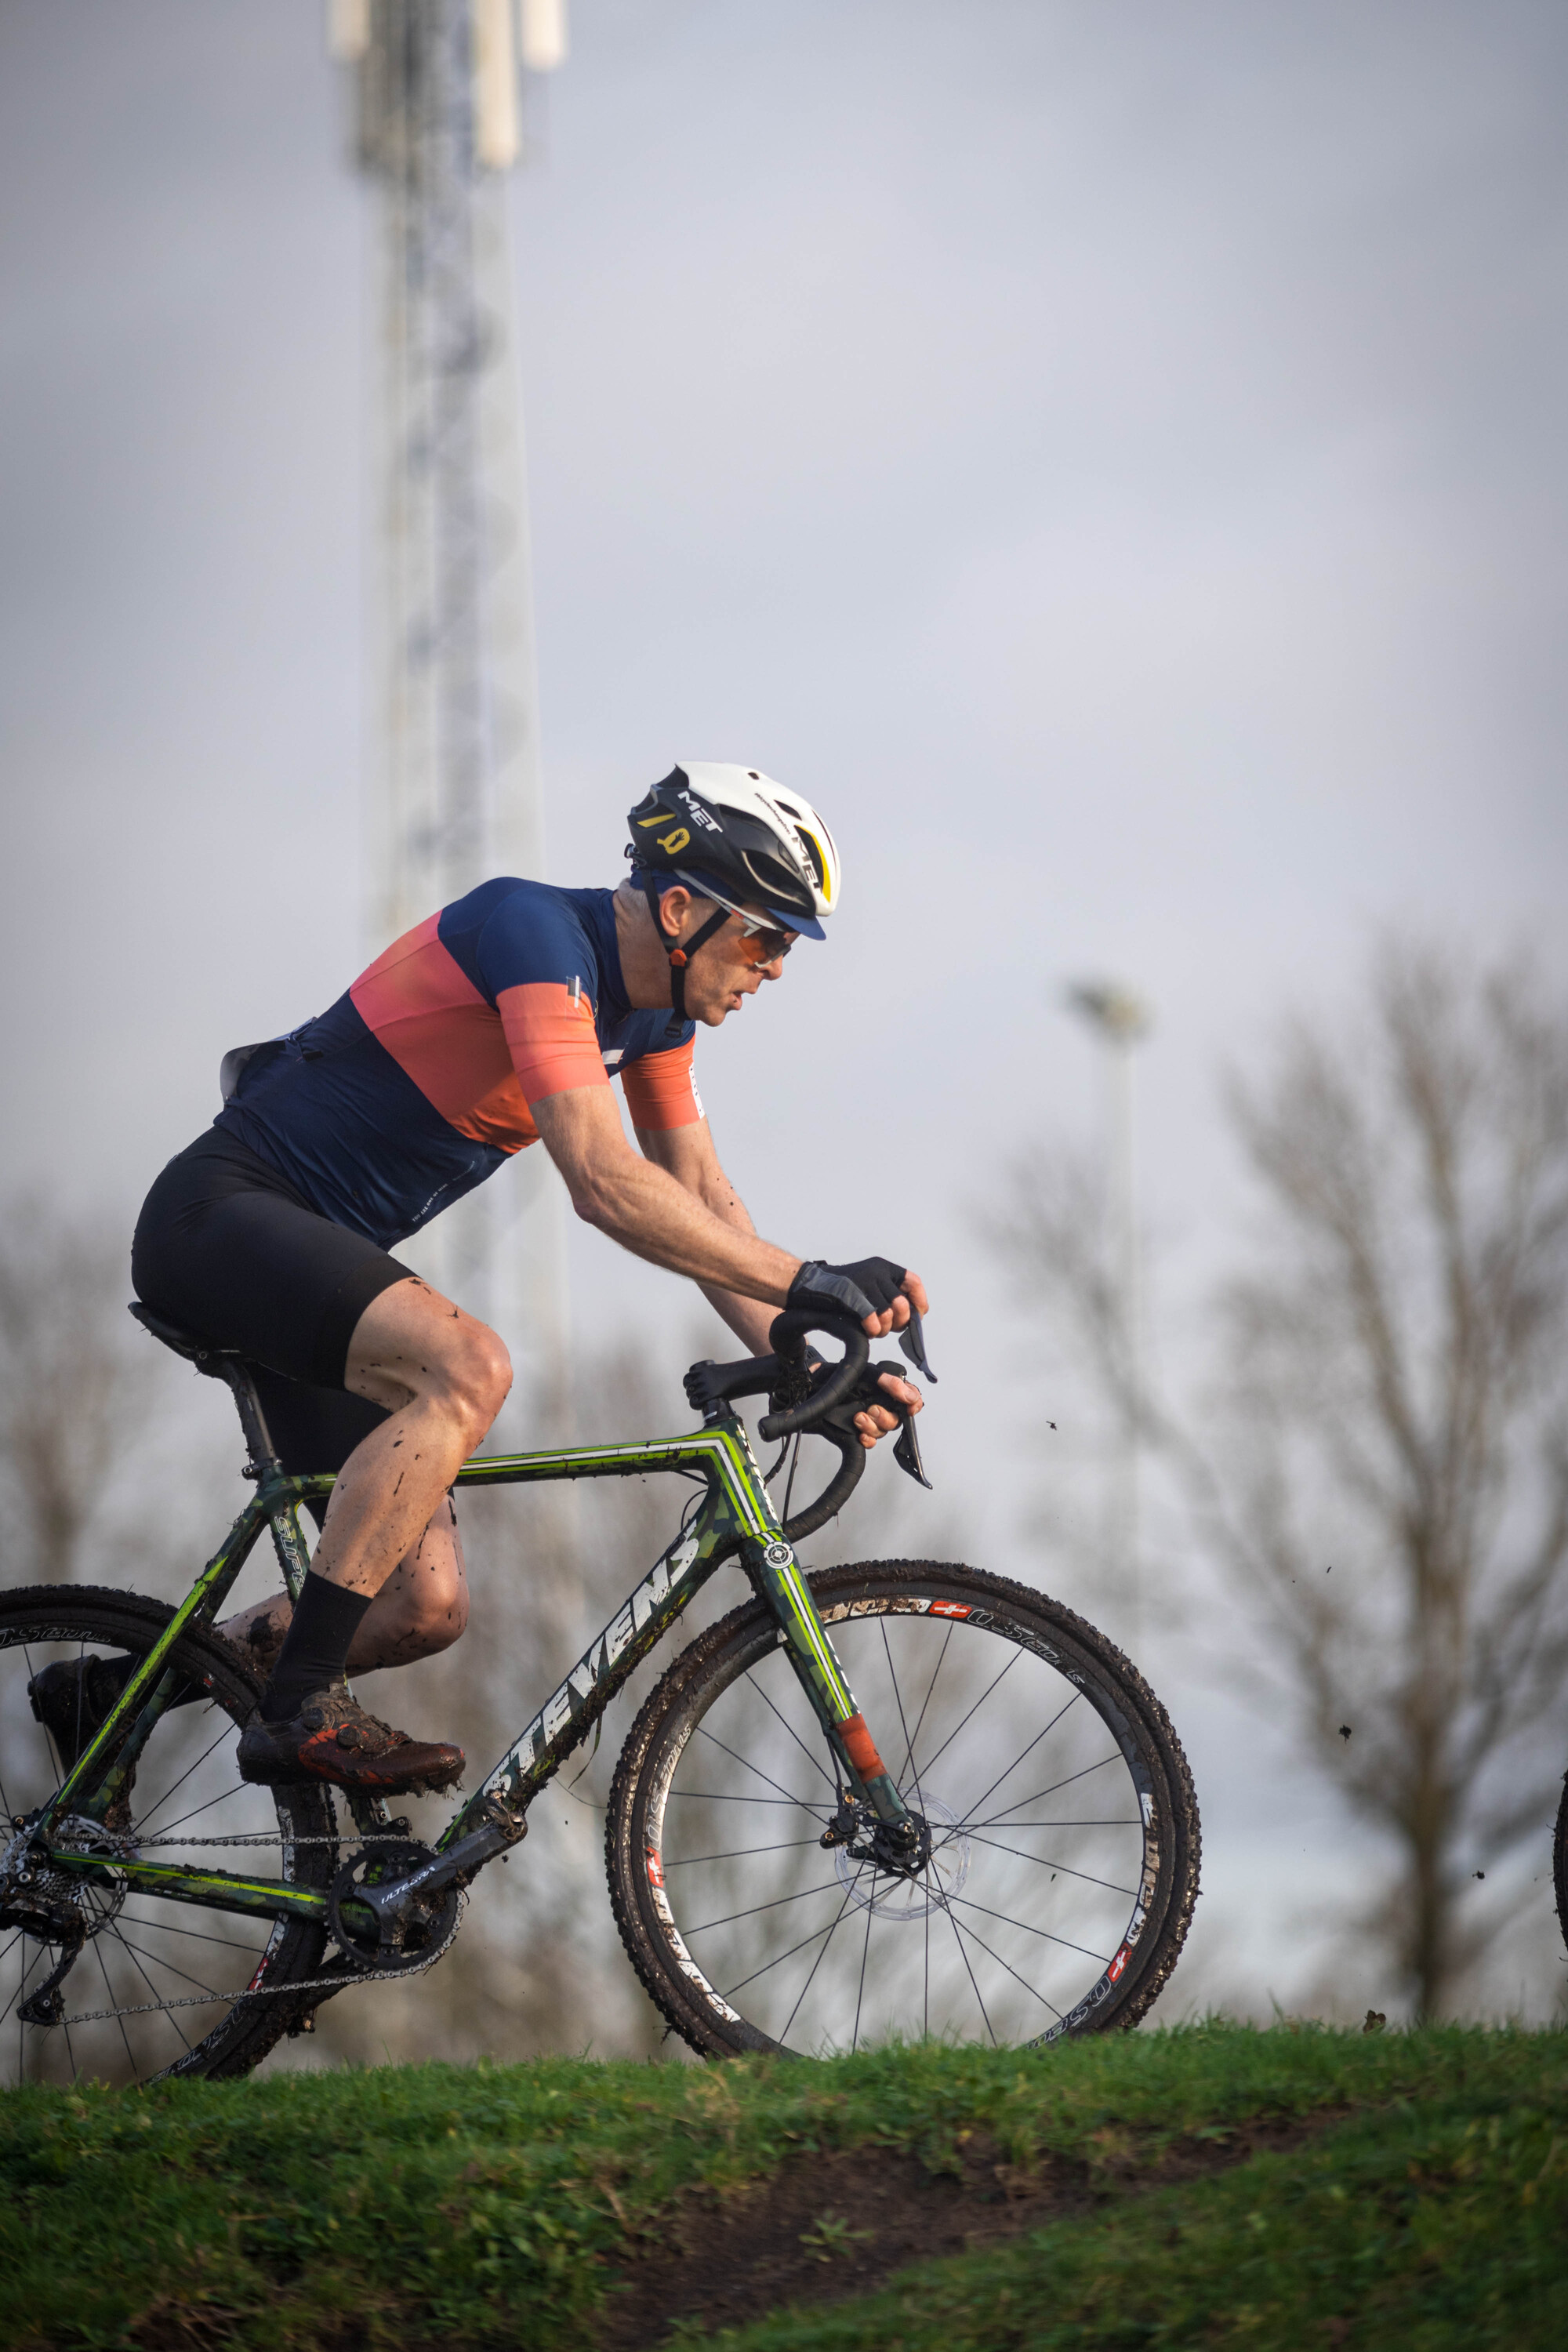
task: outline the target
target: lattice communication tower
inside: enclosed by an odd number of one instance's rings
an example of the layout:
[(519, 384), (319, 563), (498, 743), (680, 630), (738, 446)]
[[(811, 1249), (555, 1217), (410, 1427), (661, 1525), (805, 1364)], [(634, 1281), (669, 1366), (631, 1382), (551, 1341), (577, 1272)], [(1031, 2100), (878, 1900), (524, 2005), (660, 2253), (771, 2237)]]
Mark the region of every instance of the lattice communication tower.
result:
[[(351, 77), (353, 161), (370, 184), (374, 205), (374, 475), (378, 704), (368, 800), (367, 929), (372, 951), (493, 873), (543, 874), (543, 833), (516, 298), (506, 182), (521, 153), (520, 69), (551, 71), (566, 55), (563, 0), (329, 0), (329, 44)], [(538, 1150), (436, 1223), (416, 1247), (422, 1272), (538, 1354), (540, 1373), (560, 1365), (565, 1335), (563, 1211)]]

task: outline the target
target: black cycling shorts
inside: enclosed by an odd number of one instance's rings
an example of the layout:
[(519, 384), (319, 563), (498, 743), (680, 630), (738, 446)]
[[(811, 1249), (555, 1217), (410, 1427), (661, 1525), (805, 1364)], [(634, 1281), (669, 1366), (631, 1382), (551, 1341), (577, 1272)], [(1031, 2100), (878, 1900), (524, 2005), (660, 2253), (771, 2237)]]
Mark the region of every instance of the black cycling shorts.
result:
[(132, 1245), (132, 1279), (142, 1302), (167, 1321), (221, 1346), (237, 1349), (257, 1367), (258, 1394), (284, 1469), (298, 1473), (337, 1471), (358, 1443), (385, 1417), (383, 1408), (344, 1391), (343, 1376), (349, 1342), (363, 1310), (381, 1291), (410, 1276), (410, 1270), (366, 1239), (321, 1216), (271, 1168), (237, 1139), (213, 1129), (168, 1163), (154, 1183), (141, 1212)]

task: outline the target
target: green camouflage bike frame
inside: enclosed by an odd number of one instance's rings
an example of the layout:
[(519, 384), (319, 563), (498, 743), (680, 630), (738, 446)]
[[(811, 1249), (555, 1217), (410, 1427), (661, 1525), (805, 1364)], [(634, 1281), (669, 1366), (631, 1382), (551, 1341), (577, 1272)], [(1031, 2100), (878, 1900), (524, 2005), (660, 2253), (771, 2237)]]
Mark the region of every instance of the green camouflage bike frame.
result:
[[(466, 1885), (479, 1868), (523, 1838), (529, 1805), (586, 1738), (623, 1685), (721, 1566), (733, 1554), (776, 1620), (788, 1656), (825, 1734), (844, 1798), (867, 1805), (895, 1848), (918, 1833), (848, 1687), (792, 1544), (834, 1516), (859, 1477), (865, 1454), (846, 1417), (827, 1430), (842, 1464), (829, 1489), (784, 1528), (731, 1400), (773, 1388), (804, 1360), (805, 1330), (830, 1328), (846, 1342), (846, 1358), (809, 1402), (763, 1419), (763, 1437), (785, 1436), (851, 1401), (868, 1361), (867, 1341), (855, 1325), (785, 1315), (773, 1328), (780, 1356), (693, 1368), (686, 1383), (705, 1426), (689, 1435), (624, 1445), (577, 1446), (471, 1459), (458, 1474), (462, 1487), (668, 1472), (700, 1477), (705, 1491), (675, 1539), (437, 1839), (432, 1859), (406, 1874), (359, 1889), (355, 1908), (374, 1934), (391, 1929), (405, 1905)], [(298, 1599), (310, 1561), (298, 1515), (301, 1501), (331, 1492), (333, 1477), (286, 1475), (276, 1457), (247, 1369), (234, 1354), (206, 1349), (142, 1310), (138, 1318), (161, 1339), (232, 1388), (245, 1431), (257, 1492), (124, 1687), (122, 1694), (28, 1834), (39, 1863), (79, 1878), (107, 1880), (169, 1900), (230, 1913), (328, 1921), (327, 1890), (243, 1873), (162, 1863), (133, 1852), (99, 1851), (70, 1824), (101, 1823), (128, 1780), (179, 1679), (170, 1658), (184, 1632), (212, 1626), (263, 1529), (268, 1528), (291, 1598)], [(362, 1837), (386, 1832), (389, 1818), (384, 1800), (353, 1795), (350, 1807)], [(921, 1476), (907, 1416), (899, 1457), (914, 1476)]]

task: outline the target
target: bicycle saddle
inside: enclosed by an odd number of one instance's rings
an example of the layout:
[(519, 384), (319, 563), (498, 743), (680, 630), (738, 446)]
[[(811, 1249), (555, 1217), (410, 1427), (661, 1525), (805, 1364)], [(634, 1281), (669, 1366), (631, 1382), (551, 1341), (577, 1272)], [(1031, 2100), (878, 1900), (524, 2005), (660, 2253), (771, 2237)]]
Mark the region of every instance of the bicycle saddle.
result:
[(221, 1347), (197, 1335), (183, 1330), (160, 1318), (140, 1302), (130, 1302), (128, 1311), (153, 1337), (174, 1352), (194, 1362), (202, 1370), (207, 1370), (221, 1359), (238, 1363), (244, 1361), (237, 1349)]

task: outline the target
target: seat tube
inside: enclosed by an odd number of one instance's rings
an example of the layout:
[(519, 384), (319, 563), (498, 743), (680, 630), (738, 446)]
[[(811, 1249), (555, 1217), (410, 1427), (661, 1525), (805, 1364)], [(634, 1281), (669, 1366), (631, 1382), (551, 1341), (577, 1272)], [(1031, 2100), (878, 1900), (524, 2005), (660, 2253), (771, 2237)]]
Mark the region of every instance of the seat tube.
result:
[(846, 1784), (868, 1802), (879, 1820), (890, 1824), (905, 1821), (909, 1813), (853, 1696), (792, 1546), (781, 1538), (766, 1543), (748, 1542), (742, 1550), (748, 1576), (780, 1623), (793, 1666), (820, 1721)]
[(299, 1507), (290, 1493), (273, 1503), (269, 1514), (269, 1525), (275, 1551), (291, 1603), (298, 1605), (310, 1567), (310, 1556), (299, 1518)]

